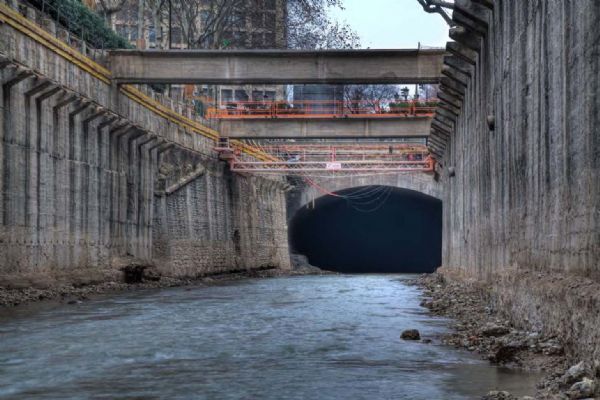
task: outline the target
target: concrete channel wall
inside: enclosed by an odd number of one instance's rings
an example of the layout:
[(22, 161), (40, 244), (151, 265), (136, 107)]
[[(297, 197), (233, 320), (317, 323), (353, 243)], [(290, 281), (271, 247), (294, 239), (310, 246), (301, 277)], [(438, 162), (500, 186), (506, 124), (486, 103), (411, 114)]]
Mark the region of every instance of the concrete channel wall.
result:
[[(165, 274), (194, 276), (217, 271), (289, 266), (283, 187), (278, 181), (226, 174), (213, 149), (215, 132), (201, 127), (188, 118), (183, 119), (153, 101), (134, 89), (121, 91), (115, 104), (114, 90), (103, 75), (91, 73), (81, 62), (93, 62), (72, 49), (65, 56), (65, 48), (47, 38), (37, 36), (1, 1), (3, 13), (0, 22), (0, 207), (0, 278), (22, 277), (62, 279), (71, 275), (86, 275), (114, 279), (121, 258), (130, 257), (156, 264)], [(55, 26), (29, 9), (21, 7), (19, 13), (51, 32), (55, 31)], [(195, 170), (207, 171), (195, 175), (185, 168), (191, 162)]]
[[(593, 0), (496, 0), (493, 9), (481, 14), (470, 1), (458, 0), (454, 20), (465, 26), (466, 15), (473, 10), (476, 17), (484, 16), (482, 23), (466, 29), (472, 39), (481, 28), (481, 47), (462, 101), (462, 108), (442, 161), (442, 179), (445, 188), (443, 265), (448, 273), (491, 284), (498, 306), (519, 323), (532, 326), (547, 335), (558, 334), (567, 339), (567, 349), (573, 354), (587, 357), (600, 356), (600, 343), (598, 336), (600, 295), (600, 107), (600, 2)], [(456, 176), (449, 176), (452, 167)]]

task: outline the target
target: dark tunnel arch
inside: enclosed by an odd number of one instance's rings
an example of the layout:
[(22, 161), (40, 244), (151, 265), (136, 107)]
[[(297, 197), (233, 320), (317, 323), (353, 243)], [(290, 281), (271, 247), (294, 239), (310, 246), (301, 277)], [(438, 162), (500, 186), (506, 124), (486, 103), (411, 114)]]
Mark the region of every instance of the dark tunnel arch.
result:
[(310, 203), (299, 209), (292, 218), (289, 225), (289, 240), (291, 251), (306, 255), (310, 263), (323, 269), (347, 273), (400, 273), (433, 272), (441, 263), (442, 221), (442, 203), (439, 199), (413, 190), (384, 186), (362, 186), (336, 192), (340, 197), (325, 195)]

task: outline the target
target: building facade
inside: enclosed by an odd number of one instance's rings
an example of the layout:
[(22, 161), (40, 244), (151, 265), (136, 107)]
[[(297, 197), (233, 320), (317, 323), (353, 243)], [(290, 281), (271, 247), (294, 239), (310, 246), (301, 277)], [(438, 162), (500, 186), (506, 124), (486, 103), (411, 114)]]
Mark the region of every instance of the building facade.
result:
[[(147, 49), (185, 49), (189, 48), (210, 49), (263, 49), (274, 48), (281, 49), (287, 47), (287, 0), (248, 0), (241, 2), (234, 0), (173, 0), (169, 8), (169, 2), (157, 0), (114, 0), (110, 1), (86, 0), (89, 6), (105, 16), (108, 22), (116, 32), (138, 48)], [(196, 85), (192, 88), (177, 86), (171, 88), (173, 92), (201, 99), (213, 106), (226, 106), (226, 102), (243, 101), (256, 101), (280, 99), (284, 98), (284, 88), (280, 85)]]

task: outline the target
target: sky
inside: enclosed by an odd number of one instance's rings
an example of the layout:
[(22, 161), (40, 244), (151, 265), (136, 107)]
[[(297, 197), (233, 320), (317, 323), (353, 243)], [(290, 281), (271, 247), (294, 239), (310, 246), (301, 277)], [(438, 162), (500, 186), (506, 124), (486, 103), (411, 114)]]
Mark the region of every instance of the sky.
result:
[(419, 43), (423, 46), (444, 47), (448, 39), (448, 27), (440, 15), (426, 13), (416, 0), (345, 0), (345, 10), (336, 9), (331, 11), (331, 16), (339, 21), (347, 23), (359, 34), (363, 48), (384, 49), (417, 48)]

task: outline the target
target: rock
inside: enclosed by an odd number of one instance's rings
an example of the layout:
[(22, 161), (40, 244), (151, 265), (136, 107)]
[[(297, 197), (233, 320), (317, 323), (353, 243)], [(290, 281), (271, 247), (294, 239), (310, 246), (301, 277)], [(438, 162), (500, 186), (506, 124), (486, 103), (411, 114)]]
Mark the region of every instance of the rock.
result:
[(160, 281), (161, 277), (162, 274), (158, 270), (157, 268), (153, 266), (148, 266), (150, 267), (145, 268), (143, 272), (143, 280), (157, 282), (155, 281)]
[(408, 329), (410, 330), (406, 330), (401, 333), (401, 339), (406, 340), (420, 340), (420, 333), (418, 330), (414, 329)]
[(519, 399), (506, 391), (491, 391), (486, 394), (486, 395), (482, 397), (482, 400), (517, 400)]
[(496, 337), (505, 335), (509, 333), (510, 329), (502, 325), (500, 325), (493, 323), (488, 323), (481, 329), (481, 333), (483, 336), (492, 337), (490, 336)]
[(540, 343), (539, 346), (542, 351), (543, 354), (548, 355), (562, 355), (564, 352), (563, 348), (560, 344), (556, 339), (551, 339), (551, 340), (544, 342)]
[(600, 360), (596, 360), (593, 362), (593, 366), (594, 374), (596, 378), (600, 378)]
[(423, 343), (427, 344), (432, 343), (432, 340), (430, 339), (423, 339), (422, 342)]
[(585, 363), (582, 361), (570, 367), (561, 378), (561, 382), (566, 385), (569, 385), (581, 380), (586, 374), (586, 368)]
[(512, 345), (502, 345), (488, 358), (491, 362), (500, 364), (501, 363), (505, 363), (513, 360), (515, 355), (518, 353), (521, 348), (518, 346)]
[(589, 398), (594, 396), (595, 386), (596, 386), (594, 381), (588, 378), (582, 378), (584, 379), (572, 385), (568, 392), (569, 398), (572, 399), (580, 399)]

